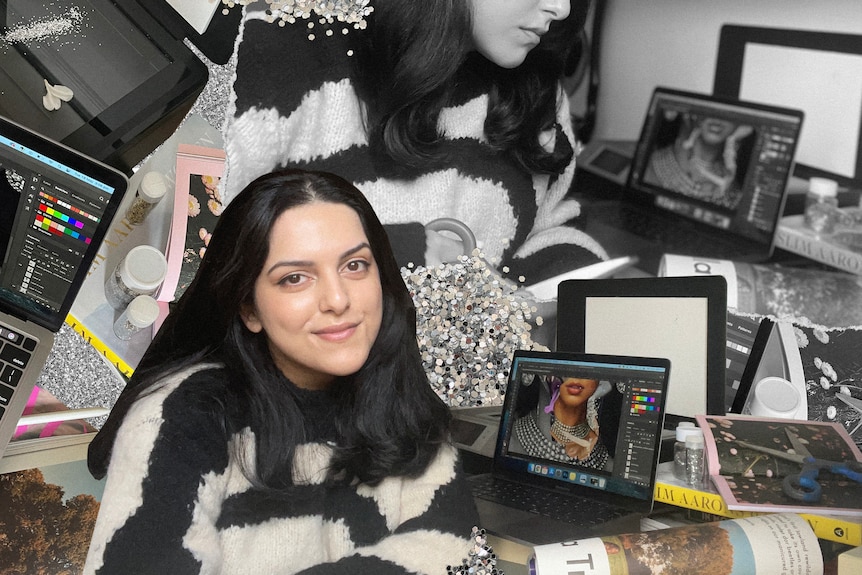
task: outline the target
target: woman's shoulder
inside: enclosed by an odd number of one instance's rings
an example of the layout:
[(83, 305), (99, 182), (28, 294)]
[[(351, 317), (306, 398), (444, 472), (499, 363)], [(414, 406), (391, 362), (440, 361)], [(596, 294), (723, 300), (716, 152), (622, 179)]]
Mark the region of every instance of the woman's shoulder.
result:
[(185, 419), (195, 419), (199, 415), (224, 414), (231, 403), (228, 399), (230, 395), (230, 379), (227, 371), (222, 365), (214, 363), (200, 363), (163, 376), (136, 400), (126, 419), (144, 421), (155, 416), (163, 420), (172, 419), (172, 413)]

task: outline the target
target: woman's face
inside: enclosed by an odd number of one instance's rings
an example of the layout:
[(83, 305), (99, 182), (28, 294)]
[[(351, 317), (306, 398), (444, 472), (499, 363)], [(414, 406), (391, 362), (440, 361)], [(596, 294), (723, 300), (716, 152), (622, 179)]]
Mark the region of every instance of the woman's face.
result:
[(586, 404), (587, 400), (594, 394), (598, 386), (598, 381), (593, 379), (573, 378), (566, 378), (561, 385), (558, 401), (566, 407), (575, 407)]
[(312, 389), (325, 389), (336, 377), (350, 375), (362, 367), (378, 334), (382, 320), (382, 291), (378, 269), (360, 219), (354, 210), (343, 204), (315, 202), (287, 210), (277, 220), (271, 232), (268, 256), (255, 284), (253, 309), (243, 310), (243, 320), (249, 331), (266, 333), (274, 363), (297, 386)]
[(541, 38), (547, 31), (552, 21), (563, 20), (569, 16), (571, 5), (570, 0), (472, 0), (473, 24), (472, 35), (475, 49), (489, 60), (504, 68), (514, 68), (523, 63), (529, 51), (539, 44)]

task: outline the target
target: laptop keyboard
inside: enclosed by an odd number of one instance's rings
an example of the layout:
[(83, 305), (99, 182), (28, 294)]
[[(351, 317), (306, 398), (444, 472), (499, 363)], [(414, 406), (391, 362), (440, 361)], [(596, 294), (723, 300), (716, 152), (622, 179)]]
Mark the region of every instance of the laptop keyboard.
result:
[(610, 224), (651, 242), (666, 246), (672, 253), (674, 248), (683, 248), (686, 253), (716, 254), (726, 259), (742, 258), (750, 253), (750, 248), (742, 243), (735, 243), (718, 238), (711, 234), (704, 236), (693, 226), (683, 219), (674, 221), (651, 213), (646, 213), (633, 206), (621, 205), (617, 209), (601, 215), (603, 220), (607, 219)]
[(34, 339), (0, 325), (0, 419), (4, 415), (13, 395), (33, 352), (37, 343)]
[(568, 494), (557, 493), (532, 486), (523, 485), (513, 481), (509, 481), (490, 475), (471, 476), (469, 481), (474, 496), (480, 498), (532, 513), (571, 523), (588, 524), (600, 524), (623, 516), (630, 513), (624, 509), (585, 497), (578, 497)]

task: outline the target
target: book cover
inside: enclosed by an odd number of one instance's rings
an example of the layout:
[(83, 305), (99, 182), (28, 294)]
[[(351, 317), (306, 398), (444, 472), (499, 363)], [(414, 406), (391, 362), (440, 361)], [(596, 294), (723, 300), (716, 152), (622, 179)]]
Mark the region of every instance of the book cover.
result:
[(846, 327), (862, 324), (862, 276), (842, 272), (789, 267), (773, 264), (757, 264), (671, 254), (665, 254), (661, 260), (659, 276), (723, 275), (728, 282), (728, 307), (739, 312), (773, 316), (790, 320), (805, 318), (817, 324), (835, 327)]
[(90, 474), (83, 459), (59, 464), (49, 465), (0, 474), (0, 547), (0, 573), (29, 573), (47, 575), (76, 575), (82, 572), (99, 509), (105, 481), (97, 481)]
[[(696, 420), (704, 432), (709, 478), (729, 509), (769, 512), (819, 513), (862, 518), (862, 474), (855, 471), (857, 465), (862, 470), (862, 454), (841, 424), (829, 422), (771, 419), (742, 416), (699, 416)], [(802, 474), (813, 482), (809, 486), (800, 478)]]
[(800, 215), (784, 216), (779, 222), (776, 233), (775, 245), (779, 248), (854, 274), (862, 275), (862, 231), (854, 230), (840, 230), (835, 234), (829, 237), (821, 237), (804, 225), (804, 216)]
[(184, 292), (195, 276), (218, 218), (225, 206), (220, 194), (219, 186), (224, 167), (225, 153), (223, 149), (181, 144), (177, 148), (176, 165), (176, 186), (172, 221), (166, 254), (168, 265), (167, 275), (158, 296), (159, 300), (165, 302), (176, 301)]
[[(673, 476), (671, 467), (667, 464), (661, 464), (656, 475), (655, 501), (700, 513), (696, 521), (713, 521), (725, 518), (736, 519), (760, 515), (764, 512), (729, 509), (723, 499), (709, 483), (698, 488), (687, 485)], [(804, 513), (799, 513), (801, 517), (807, 521), (817, 537), (822, 539), (853, 546), (862, 545), (862, 519)]]
[(794, 324), (793, 329), (800, 363), (805, 383), (809, 420), (834, 422), (844, 427), (858, 447), (862, 444), (862, 355), (862, 328), (830, 329), (810, 325)]

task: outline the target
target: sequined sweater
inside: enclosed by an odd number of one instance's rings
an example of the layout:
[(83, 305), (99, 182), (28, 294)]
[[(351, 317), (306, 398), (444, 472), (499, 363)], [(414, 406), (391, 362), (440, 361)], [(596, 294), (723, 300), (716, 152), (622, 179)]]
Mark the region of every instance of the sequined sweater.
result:
[[(241, 574), (259, 575), (302, 574), (445, 574), (449, 565), (460, 565), (469, 555), (471, 529), (478, 521), (472, 499), (457, 462), (456, 449), (445, 445), (424, 472), (416, 478), (391, 477), (376, 485), (329, 486), (322, 483), (332, 448), (323, 438), (332, 433), (332, 412), (326, 399), (299, 398), (314, 424), (309, 432), (322, 438), (299, 446), (293, 466), (297, 492), (288, 497), (274, 497), (252, 487), (241, 470), (236, 452), (253, 461), (254, 435), (246, 428), (232, 434), (224, 420), (242, 416), (232, 410), (224, 370), (213, 366), (199, 366), (170, 377), (157, 390), (138, 400), (125, 418), (117, 437), (84, 573), (128, 575)], [(230, 449), (237, 442), (246, 449)]]
[[(508, 265), (513, 273), (526, 274), (527, 284), (548, 275), (607, 259), (607, 254), (596, 241), (572, 224), (581, 211), (578, 202), (566, 197), (572, 183), (575, 166), (574, 158), (559, 176), (532, 175), (516, 167), (506, 156), (490, 148), (483, 132), (488, 103), (487, 87), (480, 78), (468, 78), (460, 84), (456, 102), (443, 110), (438, 122), (441, 152), (449, 159), (444, 167), (407, 169), (391, 160), (370, 154), (361, 105), (351, 80), (352, 66), (348, 51), (349, 37), (363, 32), (355, 29), (347, 35), (321, 36), (310, 42), (304, 21), (281, 27), (261, 20), (261, 13), (246, 12), (236, 46), (236, 73), (228, 103), (224, 134), (227, 165), (224, 195), (228, 201), (254, 178), (281, 165), (330, 171), (349, 179), (367, 196), (390, 234), (400, 263), (405, 263), (397, 250), (412, 243), (413, 263), (422, 264), (425, 242), (423, 225), (441, 216), (459, 219), (472, 229), (487, 261), (499, 269)], [(548, 145), (571, 145), (574, 141), (567, 99), (561, 97), (558, 114), (559, 128), (556, 135), (548, 134)]]

